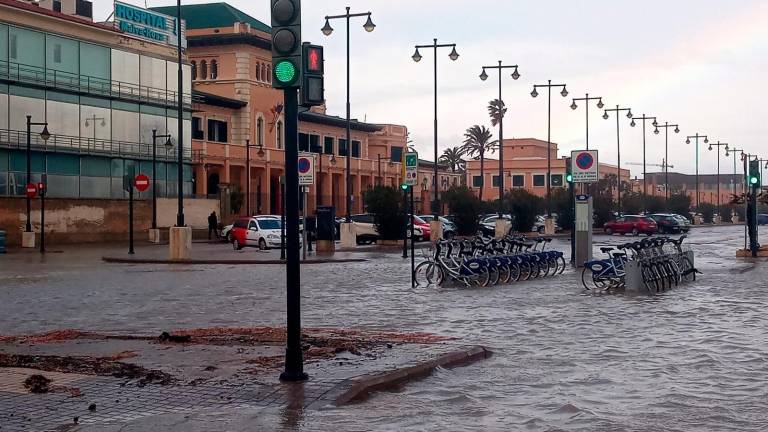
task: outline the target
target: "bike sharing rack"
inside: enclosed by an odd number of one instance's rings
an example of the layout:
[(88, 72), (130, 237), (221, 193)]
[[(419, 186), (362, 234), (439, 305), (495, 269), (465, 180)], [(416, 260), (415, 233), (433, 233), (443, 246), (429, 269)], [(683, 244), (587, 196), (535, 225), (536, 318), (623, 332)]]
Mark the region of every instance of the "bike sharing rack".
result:
[[(644, 279), (642, 273), (643, 260), (633, 260), (624, 264), (625, 278), (625, 294), (638, 295), (642, 294), (646, 295), (649, 294), (648, 289), (646, 288)], [(684, 250), (682, 254), (676, 253), (673, 255), (678, 255), (674, 260), (680, 263), (685, 258), (689, 259), (693, 269), (696, 271), (695, 268), (694, 254), (692, 250)]]

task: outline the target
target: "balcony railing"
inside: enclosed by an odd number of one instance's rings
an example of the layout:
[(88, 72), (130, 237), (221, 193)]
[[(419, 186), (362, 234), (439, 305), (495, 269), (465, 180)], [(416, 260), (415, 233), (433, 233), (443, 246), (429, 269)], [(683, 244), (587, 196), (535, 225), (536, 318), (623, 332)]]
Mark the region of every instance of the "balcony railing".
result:
[[(0, 60), (0, 79), (13, 83), (21, 83), (41, 86), (48, 88), (75, 92), (86, 95), (93, 95), (116, 99), (120, 99), (143, 103), (151, 103), (172, 106), (177, 103), (177, 92), (149, 87), (123, 82), (94, 77), (4, 61)], [(192, 98), (190, 94), (185, 94), (182, 99), (186, 107), (191, 108)]]
[[(152, 144), (69, 136), (63, 135), (51, 135), (47, 142), (42, 139), (39, 133), (30, 134), (31, 142), (31, 147), (33, 151), (68, 153), (82, 154), (113, 157), (128, 157), (148, 160), (152, 158)], [(26, 150), (26, 142), (27, 136), (26, 131), (0, 129), (0, 148), (4, 148), (20, 150)], [(157, 158), (161, 160), (177, 160), (177, 150), (172, 150), (166, 153), (163, 140), (159, 140), (157, 144)], [(191, 161), (192, 153), (190, 147), (184, 147), (184, 160)]]

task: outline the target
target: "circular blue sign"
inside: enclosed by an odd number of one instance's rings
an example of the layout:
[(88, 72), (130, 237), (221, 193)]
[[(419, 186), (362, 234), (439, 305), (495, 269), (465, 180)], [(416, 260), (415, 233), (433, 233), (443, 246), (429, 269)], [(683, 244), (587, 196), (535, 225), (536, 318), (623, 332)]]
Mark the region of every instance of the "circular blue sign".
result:
[(300, 157), (298, 160), (298, 169), (300, 174), (306, 174), (310, 171), (311, 167), (311, 163), (309, 159), (305, 157)]
[(578, 155), (576, 159), (576, 164), (579, 169), (584, 170), (591, 169), (594, 163), (594, 159), (590, 153), (584, 152)]

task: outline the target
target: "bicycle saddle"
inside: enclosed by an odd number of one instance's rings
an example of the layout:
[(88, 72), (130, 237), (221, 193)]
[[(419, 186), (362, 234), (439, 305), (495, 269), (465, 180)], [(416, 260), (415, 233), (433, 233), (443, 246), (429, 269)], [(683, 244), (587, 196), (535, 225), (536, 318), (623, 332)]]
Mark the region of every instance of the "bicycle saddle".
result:
[(613, 250), (615, 248), (611, 247), (601, 247), (600, 249), (602, 253), (607, 253)]

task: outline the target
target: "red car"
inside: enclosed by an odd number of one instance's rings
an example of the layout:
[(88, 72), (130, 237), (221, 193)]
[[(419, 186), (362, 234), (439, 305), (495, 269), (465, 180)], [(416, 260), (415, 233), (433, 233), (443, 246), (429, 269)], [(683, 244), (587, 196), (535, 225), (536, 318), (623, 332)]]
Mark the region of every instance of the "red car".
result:
[(416, 241), (426, 241), (430, 240), (431, 231), (430, 228), (430, 224), (425, 221), (417, 216), (412, 217), (414, 222), (414, 227), (419, 227), (423, 234), (421, 237), (417, 237)]
[(642, 234), (652, 235), (658, 232), (658, 226), (656, 222), (649, 217), (637, 215), (627, 215), (619, 217), (615, 220), (607, 222), (604, 226), (604, 230), (606, 234), (611, 235), (615, 233), (620, 234), (631, 234), (635, 236)]

